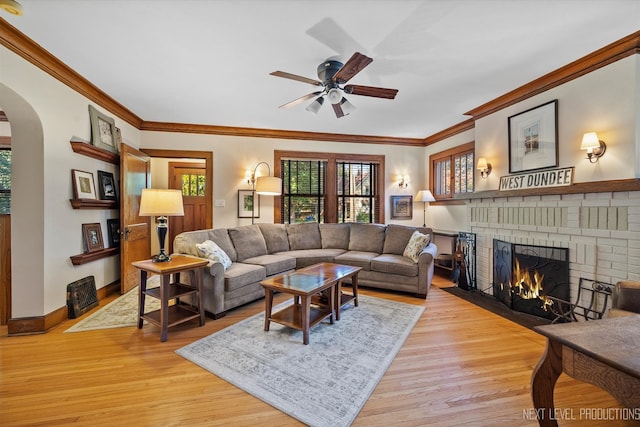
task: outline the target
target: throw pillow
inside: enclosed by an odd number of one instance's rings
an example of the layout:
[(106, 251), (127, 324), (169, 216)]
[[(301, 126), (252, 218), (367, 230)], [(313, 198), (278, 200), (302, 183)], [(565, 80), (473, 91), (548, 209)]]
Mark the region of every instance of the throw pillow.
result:
[(220, 248), (217, 244), (210, 240), (207, 240), (202, 243), (196, 244), (196, 247), (201, 257), (209, 259), (214, 262), (218, 262), (222, 264), (225, 270), (231, 266), (232, 262), (228, 255)]
[(412, 235), (407, 244), (403, 253), (403, 256), (412, 259), (417, 264), (419, 256), (423, 250), (430, 242), (430, 234), (423, 234), (416, 230)]

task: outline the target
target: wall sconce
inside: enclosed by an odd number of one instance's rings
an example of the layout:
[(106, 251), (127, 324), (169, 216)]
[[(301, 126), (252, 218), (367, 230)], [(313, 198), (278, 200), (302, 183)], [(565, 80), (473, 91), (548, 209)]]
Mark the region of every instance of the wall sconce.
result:
[(403, 175), (401, 176), (400, 176), (398, 184), (399, 188), (407, 188), (409, 183), (410, 183), (410, 179), (408, 175)]
[(606, 145), (604, 141), (599, 140), (596, 132), (589, 132), (584, 134), (582, 140), (580, 148), (582, 150), (587, 150), (587, 159), (592, 163), (596, 163), (601, 156), (605, 153), (606, 149)]
[(477, 164), (477, 168), (480, 172), (480, 174), (483, 179), (487, 178), (490, 174), (492, 169), (491, 163), (488, 163), (484, 157), (480, 157), (478, 160)]
[[(277, 177), (272, 177), (269, 165), (265, 162), (261, 162), (256, 165), (247, 182), (252, 185), (252, 193), (253, 197), (252, 210), (252, 224), (254, 224), (255, 212), (255, 199), (256, 195), (271, 195), (276, 196), (281, 194), (281, 190), (282, 180)], [(265, 164), (268, 169), (268, 175), (264, 176), (256, 177), (256, 172), (259, 166)]]

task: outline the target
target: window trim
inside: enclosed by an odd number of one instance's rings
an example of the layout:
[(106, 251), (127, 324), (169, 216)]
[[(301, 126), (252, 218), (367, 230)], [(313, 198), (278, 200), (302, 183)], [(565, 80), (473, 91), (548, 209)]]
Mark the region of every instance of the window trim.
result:
[[(385, 177), (385, 155), (379, 155), (342, 153), (311, 152), (299, 151), (274, 150), (274, 176), (282, 177), (281, 164), (281, 160), (288, 158), (300, 159), (327, 160), (326, 177), (327, 190), (325, 194), (325, 207), (326, 215), (324, 219), (325, 223), (337, 223), (338, 218), (337, 207), (337, 185), (336, 178), (338, 161), (347, 161), (373, 163), (377, 163), (379, 170), (379, 177)], [(385, 224), (385, 188), (384, 179), (378, 179), (376, 191), (380, 196), (379, 204), (380, 212), (379, 222)], [(279, 208), (281, 204), (281, 196), (274, 196), (274, 223), (280, 223), (282, 220), (282, 213)]]
[[(455, 173), (451, 172), (451, 178), (450, 187), (452, 190), (451, 196), (438, 195), (435, 187), (436, 179), (435, 173), (436, 173), (435, 163), (448, 159), (450, 159), (452, 167), (453, 169), (453, 157), (471, 152), (474, 154), (474, 164), (476, 160), (475, 149), (475, 142), (473, 141), (433, 154), (429, 156), (430, 174), (429, 188), (437, 202), (446, 202), (455, 200), (455, 194), (453, 189), (455, 188)], [(475, 167), (474, 170), (474, 190), (475, 188), (476, 180)]]

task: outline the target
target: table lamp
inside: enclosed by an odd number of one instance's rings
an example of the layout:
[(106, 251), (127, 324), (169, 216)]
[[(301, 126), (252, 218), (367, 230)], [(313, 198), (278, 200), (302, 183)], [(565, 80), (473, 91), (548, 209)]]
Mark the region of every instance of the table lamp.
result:
[(169, 189), (142, 189), (139, 216), (153, 216), (158, 217), (157, 222), (157, 231), (160, 248), (160, 253), (152, 258), (153, 262), (166, 262), (171, 260), (171, 257), (166, 254), (164, 247), (168, 228), (167, 221), (167, 216), (183, 216), (184, 214), (182, 191)]

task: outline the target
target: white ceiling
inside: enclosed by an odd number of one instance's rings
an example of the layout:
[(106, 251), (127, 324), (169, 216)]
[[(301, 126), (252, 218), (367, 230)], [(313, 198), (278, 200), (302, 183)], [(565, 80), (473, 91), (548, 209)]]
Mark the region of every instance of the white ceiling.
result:
[[(2, 17), (145, 121), (169, 122), (348, 134), (424, 138), (469, 118), (463, 113), (640, 29), (640, 1), (634, 0), (185, 0), (20, 0), (25, 14), (19, 17), (0, 12)], [(357, 50), (375, 59), (348, 83), (399, 89), (395, 101), (352, 95), (346, 96), (358, 109), (338, 120), (327, 102), (317, 116), (305, 110), (307, 102), (287, 110), (277, 106), (316, 90), (312, 85), (268, 75), (276, 69), (316, 79), (316, 66), (328, 58), (339, 55), (345, 61)]]

